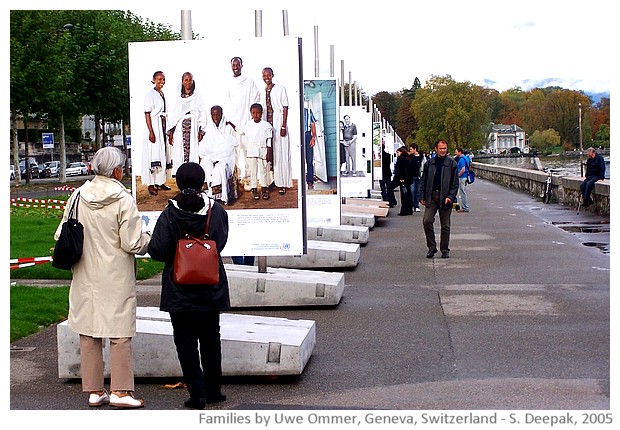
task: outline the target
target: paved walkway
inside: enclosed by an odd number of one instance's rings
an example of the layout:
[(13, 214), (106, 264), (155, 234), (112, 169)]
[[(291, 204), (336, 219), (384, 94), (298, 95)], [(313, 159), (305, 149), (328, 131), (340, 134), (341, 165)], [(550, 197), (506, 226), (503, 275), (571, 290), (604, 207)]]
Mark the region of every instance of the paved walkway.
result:
[[(420, 213), (404, 217), (396, 216), (399, 207), (390, 209), (389, 217), (378, 219), (367, 245), (362, 248), (359, 267), (345, 273), (345, 293), (340, 305), (324, 309), (304, 308), (233, 310), (240, 313), (315, 320), (317, 325), (317, 345), (302, 375), (291, 378), (226, 378), (224, 389), (229, 399), (211, 409), (339, 409), (482, 410), (492, 409), (575, 410), (610, 408), (610, 282), (609, 219), (542, 203), (533, 198), (480, 179), (468, 187), (471, 213), (452, 215), (451, 259), (427, 259)], [(67, 410), (88, 409), (79, 380), (58, 380), (55, 327), (13, 343), (11, 355), (10, 409)], [(137, 379), (137, 394), (146, 400), (145, 410), (183, 409), (186, 390), (163, 387), (178, 380)], [(139, 286), (139, 306), (158, 306), (159, 282), (142, 282)]]

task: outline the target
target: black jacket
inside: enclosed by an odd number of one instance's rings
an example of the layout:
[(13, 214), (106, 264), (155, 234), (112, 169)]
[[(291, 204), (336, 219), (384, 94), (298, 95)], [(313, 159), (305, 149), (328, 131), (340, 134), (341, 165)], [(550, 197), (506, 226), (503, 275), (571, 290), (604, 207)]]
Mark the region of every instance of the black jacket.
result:
[(457, 164), (453, 158), (448, 155), (443, 159), (443, 164), (438, 165), (439, 157), (433, 157), (426, 163), (420, 183), (420, 198), (425, 200), (425, 206), (428, 208), (431, 202), (431, 197), (434, 179), (437, 168), (442, 168), (441, 177), (440, 202), (444, 203), (446, 197), (450, 198), (452, 202), (455, 202), (459, 186)]
[(395, 188), (403, 184), (407, 186), (411, 185), (413, 181), (411, 174), (411, 165), (408, 154), (404, 154), (397, 156), (394, 171), (394, 176), (391, 185), (392, 188)]
[(605, 180), (605, 174), (606, 168), (604, 158), (599, 154), (595, 154), (594, 158), (588, 158), (586, 161), (586, 168), (585, 177), (595, 177), (599, 180)]
[[(225, 310), (230, 308), (230, 304), (228, 282), (223, 262), (220, 256), (219, 267), (220, 285), (178, 285), (173, 282), (173, 266), (177, 240), (186, 232), (195, 236), (203, 236), (207, 218), (206, 213), (193, 213), (181, 210), (177, 207), (175, 202), (171, 200), (159, 217), (154, 228), (151, 240), (148, 247), (148, 254), (155, 260), (165, 262), (162, 274), (162, 286), (160, 306), (160, 310), (170, 312), (217, 310)], [(212, 211), (209, 229), (209, 237), (216, 242), (220, 254), (226, 244), (228, 236), (228, 214), (219, 203), (211, 199)]]

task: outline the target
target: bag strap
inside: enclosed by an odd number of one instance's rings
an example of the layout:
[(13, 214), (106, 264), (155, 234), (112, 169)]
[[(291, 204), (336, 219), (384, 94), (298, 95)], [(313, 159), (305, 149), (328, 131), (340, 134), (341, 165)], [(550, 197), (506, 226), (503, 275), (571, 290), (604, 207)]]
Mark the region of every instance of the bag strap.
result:
[(208, 196), (207, 198), (209, 202), (209, 205), (207, 219), (205, 227), (205, 236), (209, 238), (209, 234), (208, 233), (210, 224), (212, 209), (211, 200)]
[(80, 191), (77, 192), (76, 197), (72, 203), (68, 216), (69, 219), (73, 218), (72, 215), (75, 208), (75, 219), (77, 222), (78, 218), (78, 207), (79, 207), (78, 203), (80, 196)]

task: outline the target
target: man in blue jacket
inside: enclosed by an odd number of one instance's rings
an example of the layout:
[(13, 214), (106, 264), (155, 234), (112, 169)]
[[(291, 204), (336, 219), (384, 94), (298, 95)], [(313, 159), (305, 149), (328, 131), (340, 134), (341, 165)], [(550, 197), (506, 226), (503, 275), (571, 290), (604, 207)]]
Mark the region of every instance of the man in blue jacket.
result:
[(586, 208), (594, 203), (591, 198), (591, 194), (594, 188), (595, 182), (605, 179), (605, 162), (602, 156), (596, 152), (595, 148), (591, 147), (587, 149), (586, 168), (585, 179), (580, 185), (583, 201)]
[(437, 247), (434, 230), (435, 213), (439, 212), (439, 216), (441, 228), (440, 247), (442, 258), (449, 258), (450, 220), (453, 205), (459, 187), (457, 165), (456, 161), (448, 155), (448, 146), (446, 140), (439, 140), (435, 145), (436, 156), (430, 160), (424, 170), (420, 184), (421, 195), (420, 202), (425, 208), (423, 219), (424, 230), (428, 249), (427, 258), (433, 258), (437, 251)]

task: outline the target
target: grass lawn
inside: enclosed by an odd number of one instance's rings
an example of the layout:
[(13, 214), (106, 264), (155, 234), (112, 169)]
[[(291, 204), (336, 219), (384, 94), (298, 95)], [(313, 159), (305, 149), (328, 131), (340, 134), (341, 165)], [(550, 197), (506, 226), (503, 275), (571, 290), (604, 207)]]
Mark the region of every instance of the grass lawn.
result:
[[(28, 267), (10, 270), (10, 277), (18, 284), (10, 287), (10, 332), (11, 342), (37, 332), (41, 328), (67, 319), (68, 309), (68, 293), (72, 272), (54, 268), (49, 262)], [(62, 216), (62, 211), (57, 209), (24, 208), (10, 206), (10, 259), (52, 256), (55, 241), (53, 236)], [(150, 278), (160, 273), (164, 264), (147, 258), (137, 258), (138, 267), (137, 278), (141, 280)], [(28, 286), (28, 279), (67, 279), (67, 287), (41, 288)]]

